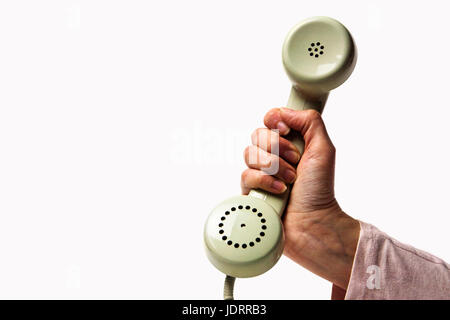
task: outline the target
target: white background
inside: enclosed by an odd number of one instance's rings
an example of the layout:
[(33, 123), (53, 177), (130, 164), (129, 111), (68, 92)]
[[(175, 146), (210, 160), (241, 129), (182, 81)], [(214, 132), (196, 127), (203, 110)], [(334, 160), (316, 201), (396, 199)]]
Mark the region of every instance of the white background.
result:
[[(331, 93), (324, 115), (330, 134), (337, 148), (336, 196), (344, 210), (354, 217), (371, 223), (400, 240), (449, 261), (450, 177), (448, 75), (450, 68), (449, 22), (447, 1), (65, 1), (1, 1), (0, 6), (0, 298), (192, 298), (221, 299), (223, 277), (205, 258), (202, 240), (203, 223), (210, 210), (223, 199), (239, 193), (240, 174), (243, 169), (242, 152), (268, 109), (285, 104), (290, 86), (281, 64), (281, 46), (287, 31), (301, 19), (315, 15), (327, 15), (338, 19), (350, 29), (360, 50), (357, 66), (349, 81)], [(237, 299), (329, 299), (331, 285), (284, 257), (273, 269), (261, 276), (236, 282)]]

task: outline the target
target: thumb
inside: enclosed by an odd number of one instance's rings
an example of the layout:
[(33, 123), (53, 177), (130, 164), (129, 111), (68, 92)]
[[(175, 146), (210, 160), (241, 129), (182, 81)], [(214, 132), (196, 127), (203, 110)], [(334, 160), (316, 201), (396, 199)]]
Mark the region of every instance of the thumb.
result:
[(319, 112), (312, 110), (293, 110), (289, 108), (280, 108), (280, 112), (281, 120), (290, 128), (301, 133), (305, 141), (305, 151), (312, 147), (317, 151), (334, 151), (334, 147), (327, 133), (325, 125)]

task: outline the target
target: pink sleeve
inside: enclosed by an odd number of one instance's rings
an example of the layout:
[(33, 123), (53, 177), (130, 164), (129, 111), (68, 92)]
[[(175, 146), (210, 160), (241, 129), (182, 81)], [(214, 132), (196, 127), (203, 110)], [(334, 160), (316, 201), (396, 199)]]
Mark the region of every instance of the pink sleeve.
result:
[(450, 266), (442, 260), (428, 253), (421, 251), (410, 246), (399, 242), (371, 225), (360, 221), (361, 230), (360, 237), (346, 294), (344, 299), (450, 299)]

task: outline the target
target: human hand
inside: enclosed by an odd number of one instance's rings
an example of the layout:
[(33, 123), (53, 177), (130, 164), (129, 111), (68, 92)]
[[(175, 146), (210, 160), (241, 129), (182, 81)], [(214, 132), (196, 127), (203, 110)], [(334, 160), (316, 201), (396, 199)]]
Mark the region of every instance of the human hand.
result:
[[(293, 183), (289, 201), (284, 212), (283, 221), (286, 240), (284, 254), (310, 271), (334, 283), (343, 289), (347, 288), (359, 235), (359, 222), (343, 212), (335, 199), (334, 192), (335, 149), (328, 135), (320, 114), (314, 110), (296, 111), (286, 108), (276, 108), (269, 111), (263, 120), (267, 128), (258, 128), (252, 135), (252, 146), (245, 148), (244, 157), (248, 168), (241, 175), (241, 185), (243, 194), (248, 194), (251, 189), (261, 189), (274, 193), (283, 193), (286, 189), (286, 184)], [(285, 137), (291, 130), (293, 134), (301, 134), (305, 141), (304, 153), (301, 157), (298, 149)], [(272, 167), (275, 161), (278, 165), (278, 171), (272, 175), (265, 173), (265, 168)], [(280, 134), (271, 131), (278, 128)], [(268, 138), (277, 135), (278, 139)], [(278, 149), (278, 154), (271, 153)], [(277, 148), (273, 143), (278, 143)]]

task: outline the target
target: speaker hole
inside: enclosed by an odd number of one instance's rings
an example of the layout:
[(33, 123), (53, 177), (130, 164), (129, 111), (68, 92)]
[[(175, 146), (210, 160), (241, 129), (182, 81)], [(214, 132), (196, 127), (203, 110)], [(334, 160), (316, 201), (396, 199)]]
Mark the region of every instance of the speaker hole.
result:
[(223, 227), (223, 223), (221, 223), (217, 226), (222, 227)]
[(241, 228), (246, 227), (246, 225), (245, 224), (241, 224)]
[(235, 243), (234, 246), (235, 248), (239, 248), (239, 244), (237, 243)]
[(253, 207), (252, 212), (256, 212), (257, 210), (258, 209), (254, 208)]
[(225, 216), (222, 216), (221, 219), (223, 221), (226, 219)]
[(265, 233), (264, 232), (260, 232), (260, 236), (263, 236), (261, 237), (265, 236)]
[(224, 232), (224, 230), (220, 230), (219, 233), (219, 234), (223, 234)]
[(324, 54), (324, 50), (323, 52), (324, 46), (319, 42), (315, 42), (317, 43), (311, 43), (310, 46), (307, 51), (311, 57), (315, 57), (318, 58), (320, 53), (321, 56), (322, 55)]
[(249, 244), (252, 248), (254, 246), (254, 242), (250, 242)]
[(263, 230), (266, 230), (267, 228), (266, 224), (265, 226), (264, 224), (262, 227)]
[(233, 207), (232, 206), (231, 211), (235, 211), (236, 209), (237, 208)]
[(261, 218), (261, 223), (265, 223), (266, 221), (267, 220), (263, 218), (262, 220)]
[(247, 245), (246, 244), (242, 244), (242, 248), (245, 248), (243, 249), (247, 248)]
[(241, 209), (244, 207), (241, 205), (239, 205), (238, 208)]
[(226, 240), (227, 238), (227, 236), (223, 236), (222, 239), (222, 240)]
[(262, 217), (262, 213), (259, 212), (257, 215), (259, 216), (257, 217)]
[(230, 239), (227, 243), (228, 245), (232, 245), (232, 241)]
[(230, 213), (231, 212), (227, 211), (226, 210), (225, 215), (229, 215)]
[(255, 239), (256, 242), (260, 242), (261, 240), (259, 237)]

